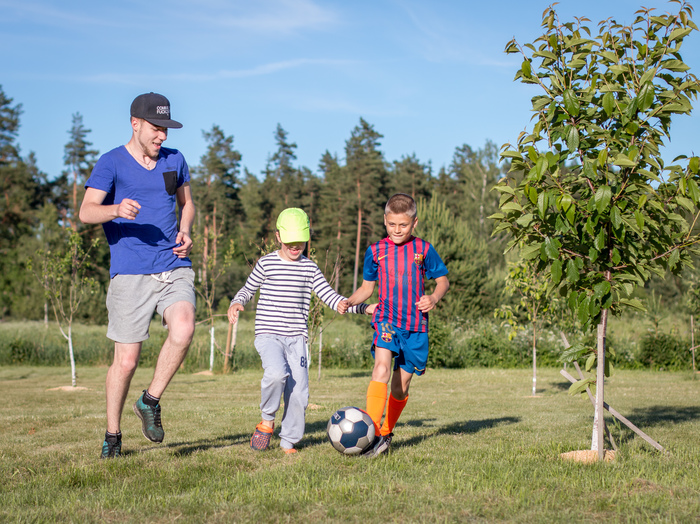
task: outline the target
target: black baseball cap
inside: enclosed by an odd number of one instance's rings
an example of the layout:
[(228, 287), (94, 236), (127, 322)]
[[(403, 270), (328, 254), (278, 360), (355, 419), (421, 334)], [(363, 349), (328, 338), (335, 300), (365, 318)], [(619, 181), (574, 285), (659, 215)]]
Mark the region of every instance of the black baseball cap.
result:
[(170, 104), (169, 100), (165, 96), (152, 92), (138, 95), (132, 103), (130, 111), (131, 117), (141, 118), (156, 126), (168, 128), (183, 128), (182, 124), (171, 119)]

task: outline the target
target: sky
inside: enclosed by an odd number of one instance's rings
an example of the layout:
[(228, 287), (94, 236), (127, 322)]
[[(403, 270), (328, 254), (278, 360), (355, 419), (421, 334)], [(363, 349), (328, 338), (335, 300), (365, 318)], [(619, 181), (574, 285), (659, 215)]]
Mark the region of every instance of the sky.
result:
[[(296, 144), (297, 164), (318, 172), (319, 162), (326, 150), (343, 161), (345, 144), (362, 117), (382, 136), (380, 148), (389, 163), (414, 154), (422, 163), (430, 163), (434, 174), (451, 162), (455, 149), (466, 144), (477, 150), (490, 141), (496, 144), (515, 143), (520, 132), (531, 127), (530, 98), (539, 94), (538, 88), (513, 81), (523, 57), (504, 54), (505, 45), (514, 37), (521, 45), (540, 37), (542, 13), (552, 2), (535, 0), (211, 0), (152, 2), (137, 0), (0, 0), (0, 85), (6, 96), (23, 107), (18, 141), (23, 156), (34, 151), (39, 169), (52, 178), (65, 169), (63, 156), (74, 114), (81, 114), (92, 147), (102, 154), (130, 139), (129, 106), (140, 93), (154, 91), (170, 98), (172, 117), (185, 127), (171, 131), (165, 145), (182, 151), (191, 167), (198, 165), (207, 145), (202, 133), (217, 125), (242, 155), (241, 166), (259, 177), (276, 148), (275, 131), (278, 124), (288, 133), (287, 140)], [(630, 24), (640, 6), (657, 8), (655, 12), (678, 11), (676, 4), (655, 0), (561, 0), (555, 7), (563, 22), (586, 16), (595, 35), (598, 22), (611, 16), (621, 23)], [(674, 119), (671, 143), (662, 151), (667, 162), (677, 155), (699, 153), (700, 107), (693, 116)], [(700, 76), (700, 32), (693, 32), (681, 48), (684, 61)]]

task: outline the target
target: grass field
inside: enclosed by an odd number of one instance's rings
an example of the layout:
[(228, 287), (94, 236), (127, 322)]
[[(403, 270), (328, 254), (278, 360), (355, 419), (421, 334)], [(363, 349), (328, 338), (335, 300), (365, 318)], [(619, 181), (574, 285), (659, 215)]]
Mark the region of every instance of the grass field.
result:
[(88, 389), (73, 391), (52, 389), (69, 384), (64, 368), (0, 367), (0, 475), (0, 522), (402, 522), (698, 522), (700, 516), (700, 382), (687, 373), (617, 372), (607, 383), (606, 400), (669, 450), (662, 455), (625, 428), (612, 428), (621, 450), (613, 463), (586, 465), (560, 460), (559, 453), (590, 447), (592, 408), (589, 401), (567, 395), (567, 382), (553, 369), (539, 370), (538, 395), (530, 398), (531, 370), (433, 370), (414, 380), (410, 400), (396, 430), (391, 455), (372, 460), (343, 457), (326, 442), (325, 426), (334, 409), (348, 404), (363, 407), (368, 371), (326, 370), (320, 382), (312, 372), (311, 403), (307, 418), (307, 433), (296, 456), (284, 456), (275, 435), (271, 451), (257, 453), (249, 448), (249, 437), (259, 418), (259, 371), (247, 370), (228, 376), (178, 373), (162, 400), (166, 441), (158, 446), (145, 440), (130, 405), (151, 377), (152, 369), (137, 370), (122, 424), (124, 457), (104, 462), (98, 459), (104, 428), (104, 367), (81, 368), (79, 384)]

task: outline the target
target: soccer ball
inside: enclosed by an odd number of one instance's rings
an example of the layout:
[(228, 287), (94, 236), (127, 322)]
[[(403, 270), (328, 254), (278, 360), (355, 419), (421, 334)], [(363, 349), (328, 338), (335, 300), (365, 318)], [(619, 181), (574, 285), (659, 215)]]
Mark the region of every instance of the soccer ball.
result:
[(327, 433), (330, 441), (334, 448), (341, 453), (347, 455), (357, 455), (369, 448), (375, 437), (375, 426), (370, 416), (364, 411), (356, 407), (343, 407), (335, 412), (330, 419), (327, 426)]

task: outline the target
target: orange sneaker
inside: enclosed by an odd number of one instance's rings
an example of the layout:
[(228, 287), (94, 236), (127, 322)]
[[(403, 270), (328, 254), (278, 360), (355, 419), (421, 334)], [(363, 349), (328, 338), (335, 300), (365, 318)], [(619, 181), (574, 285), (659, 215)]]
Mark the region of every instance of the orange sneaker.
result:
[(294, 448), (283, 448), (286, 455), (289, 455), (297, 453), (297, 450)]
[(252, 437), (251, 442), (251, 448), (256, 450), (261, 451), (268, 449), (273, 431), (273, 428), (268, 427), (261, 422), (256, 426), (255, 431)]

